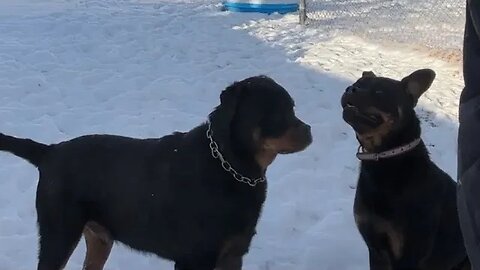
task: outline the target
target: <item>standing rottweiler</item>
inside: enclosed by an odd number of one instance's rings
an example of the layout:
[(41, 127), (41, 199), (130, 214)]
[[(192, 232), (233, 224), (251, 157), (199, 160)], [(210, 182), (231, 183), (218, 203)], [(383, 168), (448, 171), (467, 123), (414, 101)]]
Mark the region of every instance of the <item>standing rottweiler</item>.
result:
[(38, 168), (40, 177), (38, 185), (36, 203), (40, 240), (38, 270), (62, 270), (83, 232), (87, 243), (87, 253), (84, 270), (100, 270), (108, 258), (113, 242), (118, 241), (136, 250), (151, 253), (174, 261), (176, 270), (241, 270), (242, 258), (248, 251), (266, 195), (266, 171), (277, 155), (302, 151), (312, 142), (310, 127), (295, 116), (293, 100), (286, 90), (272, 79), (265, 76), (257, 76), (233, 83), (220, 94), (220, 103), (210, 115), (208, 121), (187, 132), (178, 132), (159, 138), (141, 139), (109, 135), (90, 135), (51, 145), (0, 134), (0, 150), (7, 151), (27, 160)]
[(435, 72), (427, 68), (414, 72), (400, 81), (383, 77), (377, 77), (372, 71), (364, 72), (361, 78), (347, 88), (341, 99), (343, 110), (343, 118), (354, 130), (360, 145), (357, 156), (361, 161), (361, 166), (354, 206), (355, 219), (359, 230), (368, 247), (370, 262), (370, 269), (393, 270), (437, 270), (470, 269), (459, 224), (456, 206), (456, 184), (448, 175), (433, 163), (421, 138), (420, 122), (414, 110), (419, 98), (431, 85), (435, 77)]

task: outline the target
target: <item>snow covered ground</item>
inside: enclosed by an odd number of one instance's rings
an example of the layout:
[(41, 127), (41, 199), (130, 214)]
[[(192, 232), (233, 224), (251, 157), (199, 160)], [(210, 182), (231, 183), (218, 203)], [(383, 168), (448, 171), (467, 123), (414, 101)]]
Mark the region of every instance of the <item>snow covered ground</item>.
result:
[[(419, 68), (430, 67), (437, 71), (437, 79), (429, 92), (421, 99), (418, 110), (423, 122), (424, 136), (434, 160), (452, 176), (456, 174), (456, 143), (458, 98), (462, 83), (459, 67), (415, 52), (379, 47), (354, 37), (344, 36), (330, 37), (320, 29), (298, 27), (296, 15), (282, 16), (220, 12), (219, 3), (203, 0), (0, 0), (0, 132), (31, 138), (47, 143), (56, 142), (89, 133), (107, 133), (139, 137), (161, 136), (176, 130), (187, 130), (205, 120), (212, 108), (218, 104), (220, 91), (233, 81), (261, 73), (269, 75), (287, 88), (296, 101), (298, 115), (313, 126), (314, 142), (305, 152), (278, 158), (268, 172), (269, 188), (267, 201), (255, 240), (245, 262), (246, 270), (327, 270), (331, 269), (368, 270), (367, 250), (355, 228), (351, 209), (357, 175), (358, 162), (354, 156), (357, 146), (353, 132), (341, 119), (339, 98), (345, 87), (365, 70), (372, 70), (379, 75), (400, 78)], [(0, 268), (6, 270), (35, 269), (37, 246), (36, 217), (34, 205), (37, 171), (23, 160), (6, 154), (0, 154)], [(173, 269), (170, 262), (116, 245), (105, 269)], [(80, 269), (85, 249), (81, 242), (66, 269)]]
[(336, 34), (354, 33), (358, 35), (364, 36), (368, 39), (386, 43), (396, 42), (411, 45), (425, 45), (431, 48), (446, 50), (457, 50), (461, 48), (463, 37), (463, 31), (459, 31), (465, 24), (465, 1), (453, 0), (427, 0), (421, 1), (411, 0), (305, 0), (310, 27), (321, 27), (323, 31), (328, 30)]

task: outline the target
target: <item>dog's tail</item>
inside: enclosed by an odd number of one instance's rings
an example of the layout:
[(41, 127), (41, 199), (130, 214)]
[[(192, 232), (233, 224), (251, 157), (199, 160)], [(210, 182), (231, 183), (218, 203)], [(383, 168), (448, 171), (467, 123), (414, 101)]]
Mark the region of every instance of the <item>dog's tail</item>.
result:
[(47, 152), (48, 152), (49, 146), (41, 143), (36, 142), (30, 139), (26, 139), (18, 138), (0, 133), (0, 151), (6, 151), (11, 153), (28, 161), (32, 164), (38, 167)]

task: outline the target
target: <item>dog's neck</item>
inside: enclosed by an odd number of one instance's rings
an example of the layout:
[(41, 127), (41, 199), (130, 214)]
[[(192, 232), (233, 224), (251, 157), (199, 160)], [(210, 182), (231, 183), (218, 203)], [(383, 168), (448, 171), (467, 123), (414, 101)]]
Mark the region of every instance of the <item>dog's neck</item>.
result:
[(383, 159), (395, 157), (403, 154), (414, 149), (422, 142), (421, 139), (422, 138), (418, 138), (413, 141), (409, 143), (389, 150), (377, 153), (369, 153), (364, 151), (361, 146), (359, 148), (357, 152), (357, 158), (363, 161), (368, 160), (373, 160), (377, 161), (381, 159)]
[[(235, 148), (237, 147), (232, 147), (233, 144), (230, 138), (223, 138), (218, 140), (214, 129), (207, 123), (205, 128), (206, 136), (209, 142), (209, 146), (213, 156), (225, 170), (232, 174), (232, 177), (238, 181), (237, 177), (252, 179), (253, 180), (258, 180), (258, 182), (264, 182), (266, 179), (265, 175), (266, 173), (266, 169), (271, 162), (273, 162), (274, 157), (267, 155), (253, 156), (246, 151)], [(233, 176), (232, 170), (229, 170), (230, 166), (236, 173), (238, 177)], [(219, 151), (215, 153), (214, 147)]]
[(264, 150), (259, 153), (255, 155), (255, 159), (263, 172), (267, 172), (266, 171), (268, 167), (275, 159), (278, 154), (278, 153), (266, 150)]
[[(431, 165), (431, 160), (427, 148), (421, 139), (416, 146), (407, 151), (402, 152), (401, 154), (385, 158), (365, 160), (361, 160), (360, 179), (367, 181), (378, 187), (384, 192), (391, 190), (398, 192), (405, 186), (409, 185), (414, 181), (423, 181), (424, 178), (413, 177), (411, 176), (422, 172)], [(413, 126), (409, 126), (404, 132), (399, 132), (384, 142), (387, 143), (378, 148), (377, 152), (382, 152), (412, 142), (420, 137), (420, 132), (414, 132), (417, 128)]]
[[(420, 138), (421, 132), (420, 122), (414, 113), (410, 120), (406, 122), (407, 124), (389, 134), (383, 138), (379, 140), (375, 141), (374, 139), (360, 136), (357, 136), (361, 146), (367, 153), (382, 153), (387, 152), (400, 147), (408, 145), (413, 143)], [(421, 140), (420, 142), (413, 147), (407, 151), (403, 151), (401, 154), (390, 157), (386, 159), (400, 158), (413, 155), (412, 154), (426, 153), (427, 157), (428, 155), (425, 146)]]

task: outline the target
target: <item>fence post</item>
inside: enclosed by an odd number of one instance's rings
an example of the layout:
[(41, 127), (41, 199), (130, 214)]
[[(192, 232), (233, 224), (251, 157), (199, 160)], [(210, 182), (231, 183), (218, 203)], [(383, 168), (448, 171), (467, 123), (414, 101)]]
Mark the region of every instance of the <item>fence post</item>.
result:
[(301, 25), (304, 25), (306, 21), (306, 0), (299, 0), (299, 20)]

